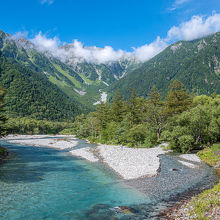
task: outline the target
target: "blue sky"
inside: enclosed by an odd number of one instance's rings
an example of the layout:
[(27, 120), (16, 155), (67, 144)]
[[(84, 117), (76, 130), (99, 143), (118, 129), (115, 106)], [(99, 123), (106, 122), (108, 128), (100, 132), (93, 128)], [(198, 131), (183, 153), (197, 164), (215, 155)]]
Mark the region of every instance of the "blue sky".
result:
[[(6, 0), (0, 0), (1, 6), (0, 21), (0, 29), (13, 35), (17, 32), (24, 32), (28, 33), (28, 38), (34, 38), (39, 32), (44, 36), (52, 39), (56, 36), (56, 41), (71, 43), (73, 39), (77, 39), (85, 45), (90, 46), (104, 47), (108, 45), (116, 50), (120, 49), (128, 51), (132, 51), (133, 47), (138, 48), (144, 45), (148, 45), (156, 41), (158, 35), (168, 44), (178, 40), (184, 39), (189, 40), (194, 38), (185, 37), (186, 31), (181, 29), (182, 33), (176, 33), (168, 40), (168, 33), (174, 26), (179, 27), (185, 23), (192, 21), (194, 16), (199, 16), (202, 20), (204, 26), (207, 18), (215, 14), (219, 15), (215, 24), (212, 22), (209, 32), (220, 31), (220, 0)], [(205, 35), (206, 28), (202, 34), (194, 33), (195, 37)], [(160, 48), (164, 48), (163, 44)], [(195, 31), (200, 32), (200, 30)]]
[(63, 41), (70, 42), (74, 39), (78, 39), (87, 45), (95, 45), (101, 47), (109, 45), (116, 49), (130, 50), (131, 47), (137, 47), (151, 42), (158, 36), (165, 37), (168, 30), (174, 25), (178, 25), (182, 22), (189, 20), (194, 15), (211, 15), (213, 11), (220, 13), (220, 0), (181, 0), (177, 1), (173, 0), (6, 0), (1, 0), (0, 27), (3, 31), (13, 34), (16, 32), (25, 30), (32, 34), (38, 33), (39, 31), (50, 36), (57, 36)]

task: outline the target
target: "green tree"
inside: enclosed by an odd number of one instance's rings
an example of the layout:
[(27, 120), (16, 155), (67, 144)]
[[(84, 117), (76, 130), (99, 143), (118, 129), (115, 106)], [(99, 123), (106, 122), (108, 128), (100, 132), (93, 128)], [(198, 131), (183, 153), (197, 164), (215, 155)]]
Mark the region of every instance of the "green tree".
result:
[(190, 107), (192, 102), (192, 98), (191, 97), (186, 91), (183, 84), (179, 81), (178, 80), (174, 80), (168, 87), (170, 91), (169, 91), (167, 96), (166, 99), (167, 112), (169, 115), (173, 115), (182, 113), (184, 111), (189, 110)]
[(113, 103), (111, 105), (111, 109), (110, 113), (112, 118), (115, 122), (120, 122), (124, 119), (123, 118), (125, 111), (125, 104), (120, 93), (120, 92), (119, 88), (116, 92)]
[(136, 89), (131, 88), (130, 91), (130, 97), (127, 103), (128, 103), (127, 106), (128, 104), (127, 110), (130, 114), (130, 119), (132, 124), (138, 124), (142, 122), (144, 117), (145, 110), (145, 106), (144, 105), (145, 101), (144, 98), (139, 98), (136, 93), (135, 90)]
[(99, 122), (98, 122), (99, 138), (102, 139), (103, 130), (107, 127), (107, 124), (110, 120), (110, 107), (108, 103), (105, 103), (101, 102), (101, 104), (99, 104), (95, 113), (95, 117), (97, 118)]
[[(213, 143), (220, 141), (220, 98), (215, 98), (207, 104), (203, 102), (203, 105), (199, 104), (199, 105), (172, 118), (166, 131), (163, 132), (162, 136), (165, 140), (170, 142), (170, 146), (173, 150), (185, 153), (185, 152), (189, 152), (193, 150), (197, 150), (202, 148)], [(195, 99), (198, 101), (198, 98)]]
[[(148, 122), (149, 126), (156, 134), (157, 138), (157, 142), (159, 142), (160, 137), (163, 130), (166, 125), (167, 119), (167, 114), (164, 108), (164, 102), (162, 102), (160, 94), (156, 86), (153, 86), (151, 91), (149, 95), (149, 99), (147, 103), (146, 114), (146, 116), (145, 121)], [(155, 140), (154, 137), (152, 141)]]

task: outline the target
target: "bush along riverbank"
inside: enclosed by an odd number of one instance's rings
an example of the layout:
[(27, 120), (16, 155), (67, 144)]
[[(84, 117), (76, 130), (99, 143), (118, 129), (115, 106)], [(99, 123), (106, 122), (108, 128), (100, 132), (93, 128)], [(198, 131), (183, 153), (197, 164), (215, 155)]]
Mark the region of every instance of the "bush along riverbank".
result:
[[(218, 220), (220, 215), (220, 179), (219, 182), (212, 188), (204, 191), (200, 194), (195, 196), (189, 200), (181, 203), (167, 210), (162, 212), (160, 216), (162, 216), (166, 219), (174, 220), (181, 219), (187, 220), (187, 219), (210, 220)], [(220, 144), (215, 144), (210, 147), (208, 147), (197, 153), (197, 154), (201, 159), (203, 161), (209, 165), (214, 167), (217, 171), (220, 176)]]

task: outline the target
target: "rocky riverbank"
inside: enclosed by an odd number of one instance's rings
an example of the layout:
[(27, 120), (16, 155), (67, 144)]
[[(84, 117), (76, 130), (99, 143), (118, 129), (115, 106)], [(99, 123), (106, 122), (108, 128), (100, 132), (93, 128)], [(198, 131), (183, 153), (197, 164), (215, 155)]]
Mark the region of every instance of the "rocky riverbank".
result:
[[(177, 203), (171, 207), (161, 212), (159, 216), (166, 219), (171, 220), (178, 220), (201, 219), (207, 219), (218, 220), (220, 215), (220, 180), (213, 188), (205, 190), (201, 194), (201, 191), (191, 191), (183, 198)], [(209, 166), (216, 168), (216, 172), (220, 175), (219, 169), (220, 159), (220, 144), (214, 144), (212, 147), (206, 148), (198, 153), (200, 157), (199, 159), (189, 156), (188, 159), (206, 162)], [(183, 155), (182, 158), (186, 159), (188, 155)]]
[(97, 147), (93, 148), (74, 149), (70, 152), (72, 155), (79, 156), (92, 162), (99, 162), (97, 161), (103, 162), (106, 164), (124, 179), (127, 180), (132, 179), (136, 179), (142, 177), (151, 177), (157, 174), (160, 166), (160, 162), (159, 155), (167, 153), (167, 151), (164, 151), (162, 147), (159, 146), (154, 148), (130, 148), (123, 146), (107, 145), (99, 144)]
[[(52, 135), (54, 136), (48, 135), (11, 135), (6, 137), (3, 139), (8, 141), (6, 142), (17, 144), (34, 146), (41, 147), (48, 147), (57, 149), (62, 150), (74, 147), (78, 145), (78, 140), (77, 142), (74, 135)], [(54, 138), (52, 140), (51, 137), (53, 137)], [(54, 137), (57, 137), (57, 139), (55, 138)]]

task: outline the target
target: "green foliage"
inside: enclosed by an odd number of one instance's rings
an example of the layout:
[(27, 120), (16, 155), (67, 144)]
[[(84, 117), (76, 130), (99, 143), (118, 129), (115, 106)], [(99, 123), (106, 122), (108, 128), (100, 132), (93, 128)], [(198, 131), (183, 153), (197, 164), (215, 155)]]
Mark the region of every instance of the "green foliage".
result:
[(190, 210), (189, 215), (194, 217), (194, 219), (207, 220), (209, 220), (213, 219), (213, 214), (214, 209), (218, 208), (220, 205), (219, 195), (220, 191), (220, 182), (211, 189), (205, 191), (199, 195), (194, 198), (193, 199), (190, 203), (189, 206), (190, 206)]
[(3, 153), (4, 153), (5, 149), (0, 146), (0, 158)]
[[(218, 212), (216, 212), (216, 208), (218, 209), (220, 205), (219, 194), (220, 196), (220, 181), (212, 188), (204, 191), (200, 194), (194, 197), (193, 198), (184, 208), (183, 206), (183, 210), (189, 210), (187, 214), (187, 216), (191, 219), (211, 220), (216, 218), (218, 214)], [(204, 149), (198, 152), (197, 154), (200, 158), (203, 161), (211, 166), (219, 165), (220, 163), (220, 144), (215, 144), (211, 146), (208, 146)], [(206, 100), (210, 98), (208, 97), (203, 97), (205, 96), (196, 98), (196, 102), (198, 100)], [(206, 104), (203, 101), (202, 104)]]
[(6, 88), (8, 92), (5, 98), (6, 104), (6, 108), (7, 112), (10, 116), (17, 117), (22, 117), (26, 116), (38, 119), (39, 120), (45, 119), (50, 120), (62, 121), (67, 120), (73, 120), (77, 114), (81, 113), (84, 111), (82, 106), (77, 102), (70, 99), (61, 91), (58, 88), (48, 81), (46, 77), (39, 73), (17, 64), (3, 57), (0, 57), (0, 85)]
[(7, 130), (5, 125), (7, 120), (6, 116), (5, 115), (4, 102), (4, 98), (7, 92), (5, 89), (0, 87), (0, 137), (4, 136), (5, 135), (6, 135)]
[(220, 144), (214, 144), (210, 147), (207, 147), (201, 151), (199, 151), (197, 155), (206, 163), (210, 165), (210, 166), (214, 166), (220, 163)]
[(130, 129), (126, 132), (126, 136), (125, 136), (127, 140), (127, 145), (133, 147), (140, 146), (144, 145), (147, 134), (147, 132), (146, 125), (142, 124), (138, 124), (140, 125), (135, 125)]
[[(166, 107), (165, 103), (163, 102), (162, 102), (160, 94), (156, 86), (153, 86), (151, 91), (149, 95), (149, 99), (147, 103), (146, 110), (145, 121), (150, 125), (151, 129), (151, 130), (155, 131), (151, 134), (156, 134), (156, 143), (155, 141), (151, 142), (155, 144), (158, 143), (161, 136), (162, 130), (163, 132), (165, 125), (166, 127), (167, 119), (168, 115), (165, 107)], [(151, 135), (149, 136), (153, 138), (152, 140), (154, 140), (153, 136)], [(148, 143), (150, 144), (149, 140), (150, 140), (148, 136)]]
[(174, 80), (168, 87), (170, 90), (167, 95), (166, 99), (167, 113), (170, 115), (179, 114), (185, 111), (189, 110), (191, 103), (191, 98), (189, 94), (187, 94), (183, 84), (177, 80)]
[(112, 119), (116, 122), (121, 122), (123, 119), (125, 111), (126, 111), (125, 107), (124, 102), (120, 93), (120, 90), (117, 90), (115, 95), (114, 100), (112, 104), (111, 111)]
[(183, 153), (188, 152), (193, 150), (197, 150), (202, 148), (208, 144), (217, 143), (220, 139), (220, 94), (215, 97), (209, 97), (209, 101), (210, 102), (205, 102), (200, 100), (208, 100), (204, 96), (200, 98), (195, 96), (195, 101), (193, 101), (194, 104), (199, 103), (197, 106), (195, 106), (188, 111), (183, 112), (180, 114), (170, 119), (166, 129), (162, 135), (162, 139), (170, 142), (170, 147), (175, 150)]
[(6, 126), (8, 133), (13, 134), (57, 134), (63, 130), (66, 129), (71, 129), (72, 125), (72, 123), (62, 122), (55, 122), (43, 120), (38, 120), (25, 117), (26, 118), (11, 118), (7, 121)]
[[(183, 83), (188, 91), (198, 95), (204, 94), (209, 95), (215, 92), (218, 94), (220, 93), (220, 76), (215, 69), (219, 69), (220, 52), (220, 32), (198, 40), (188, 41), (180, 41), (170, 46), (156, 56), (142, 64), (124, 77), (124, 78), (111, 85), (108, 89), (109, 93), (113, 93), (116, 89), (120, 88), (121, 93), (126, 99), (129, 98), (129, 88), (136, 88), (137, 96), (144, 96), (149, 93), (149, 92), (154, 84), (159, 90), (163, 98), (166, 96), (168, 89), (168, 85), (175, 79), (177, 79)], [(202, 46), (202, 49), (198, 49)]]
[(184, 153), (196, 150), (202, 149), (205, 145), (214, 143), (220, 140), (220, 95), (204, 96), (192, 98), (185, 90), (183, 84), (176, 80), (169, 86), (170, 90), (165, 101), (162, 101), (160, 94), (156, 87), (154, 86), (148, 96), (149, 99), (139, 98), (134, 90), (131, 89), (130, 98), (125, 101), (117, 90), (114, 100), (111, 104), (105, 103), (100, 104), (95, 112), (91, 113), (87, 116), (83, 115), (77, 117), (74, 123), (75, 134), (80, 137), (87, 138), (95, 142), (111, 144), (121, 144), (133, 147), (151, 147), (155, 146), (163, 141), (169, 142), (169, 147), (175, 151)]

